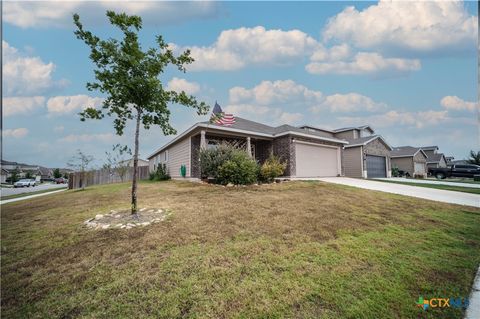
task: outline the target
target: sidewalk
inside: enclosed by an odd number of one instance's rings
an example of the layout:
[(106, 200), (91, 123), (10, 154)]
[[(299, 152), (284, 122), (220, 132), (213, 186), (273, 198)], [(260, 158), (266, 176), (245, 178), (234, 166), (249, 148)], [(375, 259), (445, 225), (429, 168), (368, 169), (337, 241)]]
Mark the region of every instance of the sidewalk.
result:
[(418, 179), (411, 179), (395, 177), (391, 177), (393, 178), (375, 178), (375, 180), (382, 180), (394, 182), (416, 183), (421, 184), (431, 184), (444, 185), (461, 187), (476, 188), (480, 188), (480, 184), (455, 182), (450, 182), (442, 180), (435, 181)]
[(4, 200), (0, 201), (0, 205), (1, 205), (13, 202), (29, 199), (37, 197), (39, 197), (56, 193), (62, 192), (68, 190), (66, 189), (60, 189), (62, 190), (58, 190), (44, 193), (32, 195), (23, 196), (21, 197)]

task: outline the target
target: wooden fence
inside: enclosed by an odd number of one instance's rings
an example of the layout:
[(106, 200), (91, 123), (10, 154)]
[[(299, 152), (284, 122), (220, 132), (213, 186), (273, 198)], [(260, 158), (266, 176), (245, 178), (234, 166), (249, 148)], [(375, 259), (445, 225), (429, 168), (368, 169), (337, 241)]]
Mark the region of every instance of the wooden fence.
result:
[[(85, 187), (96, 185), (116, 183), (122, 182), (132, 181), (133, 177), (133, 166), (124, 174), (123, 181), (118, 174), (112, 171), (105, 169), (96, 170), (88, 171), (83, 173), (79, 172), (70, 173), (69, 176), (68, 185), (69, 189), (73, 189), (82, 188), (82, 184)], [(141, 166), (137, 168), (137, 176), (138, 180), (148, 179), (149, 175), (149, 166)]]

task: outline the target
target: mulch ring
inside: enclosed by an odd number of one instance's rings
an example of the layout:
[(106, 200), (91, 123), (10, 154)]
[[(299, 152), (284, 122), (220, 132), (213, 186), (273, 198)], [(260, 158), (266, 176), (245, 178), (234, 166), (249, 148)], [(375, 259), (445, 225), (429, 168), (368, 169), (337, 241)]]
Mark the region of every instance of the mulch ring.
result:
[(84, 223), (88, 228), (97, 229), (107, 229), (111, 228), (118, 229), (130, 229), (136, 227), (142, 227), (152, 225), (150, 224), (164, 221), (167, 217), (171, 215), (171, 211), (165, 209), (147, 208), (141, 208), (137, 214), (131, 214), (130, 210), (119, 211), (111, 210), (111, 212), (107, 214), (99, 214), (92, 218), (85, 221)]

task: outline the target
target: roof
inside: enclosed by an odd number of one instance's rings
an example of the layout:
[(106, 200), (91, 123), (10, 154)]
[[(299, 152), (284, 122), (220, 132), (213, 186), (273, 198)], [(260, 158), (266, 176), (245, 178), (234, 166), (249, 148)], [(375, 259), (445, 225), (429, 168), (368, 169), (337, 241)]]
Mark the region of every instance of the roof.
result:
[(427, 157), (425, 153), (422, 149), (418, 147), (406, 146), (403, 146), (399, 147), (394, 147), (392, 151), (391, 152), (391, 157), (411, 157), (415, 156), (418, 152), (421, 152)]
[(371, 142), (375, 140), (380, 139), (390, 150), (394, 150), (393, 149), (386, 141), (382, 136), (378, 135), (370, 135), (372, 136), (363, 137), (355, 139), (348, 139), (346, 140), (350, 143), (344, 147), (348, 148), (361, 146), (366, 145)]
[[(427, 163), (439, 163), (444, 155), (443, 153), (438, 153), (427, 157)], [(423, 146), (422, 149), (424, 149)], [(446, 162), (446, 159), (445, 160)]]
[(303, 129), (311, 129), (323, 131), (328, 132), (334, 134), (335, 132), (331, 130), (317, 127), (316, 126), (308, 125), (305, 124), (305, 125), (298, 126), (298, 128)]
[(332, 132), (338, 133), (342, 132), (357, 129), (355, 130), (360, 130), (368, 128), (372, 133), (374, 132), (373, 128), (369, 125), (363, 125), (365, 126), (351, 127), (346, 127), (332, 130), (334, 131)]
[(424, 146), (420, 148), (423, 150), (437, 150), (440, 148), (437, 146)]
[(177, 141), (188, 135), (192, 131), (199, 127), (222, 130), (223, 131), (235, 133), (250, 134), (263, 137), (274, 138), (290, 134), (293, 135), (306, 137), (342, 144), (349, 144), (346, 140), (330, 137), (326, 137), (318, 132), (310, 131), (289, 125), (283, 125), (275, 127), (270, 126), (257, 122), (245, 119), (239, 117), (235, 117), (235, 124), (228, 126), (224, 126), (206, 121), (197, 123), (176, 137), (171, 141), (160, 148), (147, 157), (149, 159)]

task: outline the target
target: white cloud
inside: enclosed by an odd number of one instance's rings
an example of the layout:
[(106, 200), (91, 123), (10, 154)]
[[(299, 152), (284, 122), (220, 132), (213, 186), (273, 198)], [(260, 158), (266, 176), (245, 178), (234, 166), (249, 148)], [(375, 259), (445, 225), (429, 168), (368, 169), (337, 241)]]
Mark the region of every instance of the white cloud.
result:
[(477, 108), (478, 104), (474, 102), (469, 102), (462, 99), (456, 96), (446, 96), (442, 98), (440, 102), (442, 106), (443, 107), (448, 110), (455, 111), (461, 111), (463, 110), (472, 111), (472, 112)]
[(7, 97), (3, 98), (3, 116), (7, 117), (9, 116), (22, 114), (22, 115), (26, 114), (30, 114), (36, 110), (43, 107), (45, 103), (45, 98), (42, 96), (34, 96), (32, 97)]
[(338, 119), (346, 125), (360, 125), (365, 123), (369, 123), (375, 127), (383, 127), (402, 126), (418, 128), (422, 128), (428, 126), (435, 126), (451, 120), (448, 115), (447, 111), (437, 111), (431, 110), (415, 112), (409, 112), (393, 111), (393, 110), (385, 113), (368, 116), (358, 117), (339, 117)]
[(53, 132), (60, 133), (64, 131), (64, 126), (62, 125), (58, 126), (55, 126), (53, 130), (55, 131)]
[(71, 134), (59, 139), (60, 142), (76, 143), (81, 142), (96, 142), (98, 141), (108, 143), (114, 142), (117, 138), (118, 137), (111, 133), (103, 133), (101, 134)]
[(258, 26), (253, 28), (241, 28), (222, 31), (216, 41), (213, 45), (200, 47), (196, 46), (188, 46), (180, 47), (172, 43), (171, 46), (176, 52), (191, 49), (191, 54), (195, 61), (188, 69), (193, 71), (206, 70), (223, 70), (228, 71), (241, 69), (248, 64), (259, 64), (278, 65), (287, 64), (297, 60), (308, 54), (313, 53), (318, 46), (318, 42), (304, 32), (297, 30), (284, 31), (279, 29), (271, 30), (267, 30), (262, 26)]
[(37, 94), (56, 86), (63, 85), (65, 80), (60, 82), (56, 82), (52, 79), (52, 75), (55, 69), (55, 65), (51, 62), (47, 63), (43, 62), (39, 57), (32, 57), (26, 56), (13, 47), (9, 45), (6, 41), (2, 41), (3, 55), (3, 83), (5, 91), (9, 95), (26, 95)]
[(99, 108), (102, 104), (103, 98), (96, 97), (92, 97), (85, 95), (77, 95), (73, 96), (58, 96), (50, 98), (47, 103), (48, 112), (51, 114), (56, 114), (58, 115), (71, 113), (76, 111), (80, 111), (88, 107)]
[(175, 77), (167, 83), (167, 88), (165, 89), (170, 90), (176, 91), (178, 92), (183, 91), (187, 94), (192, 95), (200, 91), (200, 86), (198, 83), (194, 82), (190, 82), (185, 79)]
[(325, 109), (328, 109), (333, 112), (345, 112), (366, 111), (371, 112), (383, 110), (387, 108), (386, 103), (376, 102), (369, 97), (356, 93), (348, 93), (346, 94), (335, 94), (327, 96), (323, 102), (319, 105), (316, 105), (309, 109), (314, 113), (318, 113)]
[[(381, 73), (386, 74), (397, 74), (406, 73), (419, 70), (421, 66), (420, 60), (416, 59), (386, 58), (377, 53), (367, 52), (359, 52), (349, 61), (340, 61), (312, 62), (305, 67), (308, 72), (314, 74), (351, 74), (355, 75), (366, 74), (377, 74)], [(312, 56), (313, 59), (319, 59), (318, 57)]]
[(18, 128), (14, 129), (7, 129), (3, 130), (3, 136), (7, 138), (22, 138), (26, 136), (28, 134), (29, 130), (26, 128)]
[(323, 36), (326, 41), (331, 39), (351, 43), (358, 48), (367, 49), (401, 49), (416, 52), (432, 52), (440, 50), (460, 50), (468, 47), (473, 48), (476, 44), (478, 29), (478, 18), (469, 14), (465, 9), (462, 1), (394, 1), (382, 0), (377, 4), (370, 6), (360, 12), (351, 6), (346, 8), (340, 13), (330, 19), (323, 32)]
[(5, 22), (22, 28), (43, 27), (73, 27), (72, 17), (73, 13), (79, 13), (82, 20), (86, 25), (92, 24), (101, 25), (108, 23), (107, 19), (105, 15), (106, 10), (114, 10), (118, 12), (126, 12), (141, 15), (144, 24), (155, 25), (161, 25), (172, 24), (197, 18), (208, 18), (213, 17), (218, 14), (220, 5), (213, 1), (176, 2), (158, 1), (5, 1), (3, 8), (3, 17)]
[(234, 113), (240, 111), (261, 115), (272, 111), (271, 107), (277, 108), (281, 107), (291, 109), (308, 109), (314, 113), (319, 113), (323, 111), (336, 112), (345, 112), (364, 111), (371, 112), (383, 110), (387, 108), (386, 104), (375, 101), (369, 97), (357, 93), (335, 94), (326, 96), (320, 91), (310, 89), (291, 80), (280, 80), (276, 81), (263, 81), (256, 86), (250, 89), (242, 87), (234, 87), (229, 90), (229, 112)]

